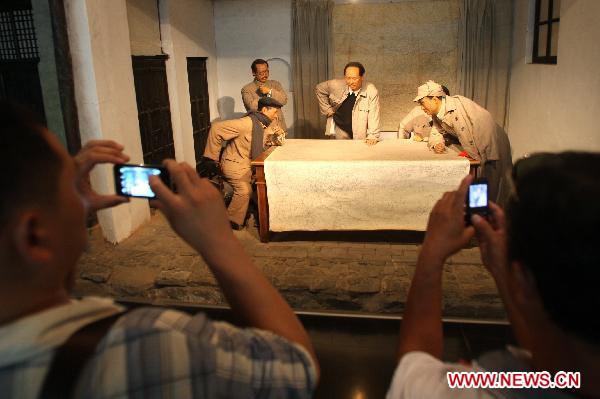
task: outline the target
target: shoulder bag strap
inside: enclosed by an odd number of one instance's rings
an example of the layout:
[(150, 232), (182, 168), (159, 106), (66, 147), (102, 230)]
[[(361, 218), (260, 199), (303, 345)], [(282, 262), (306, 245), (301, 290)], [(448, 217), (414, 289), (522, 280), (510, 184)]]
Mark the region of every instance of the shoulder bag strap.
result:
[(57, 348), (42, 386), (39, 397), (45, 399), (72, 398), (75, 386), (86, 364), (95, 352), (97, 346), (112, 326), (124, 313), (120, 312), (119, 313), (96, 321), (82, 327), (78, 330), (61, 346)]

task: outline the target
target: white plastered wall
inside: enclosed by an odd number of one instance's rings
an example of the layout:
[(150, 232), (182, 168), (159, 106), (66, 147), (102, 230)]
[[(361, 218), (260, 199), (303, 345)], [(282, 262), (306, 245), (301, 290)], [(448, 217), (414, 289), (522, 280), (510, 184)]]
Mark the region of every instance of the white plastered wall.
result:
[[(95, 139), (111, 139), (123, 144), (133, 163), (142, 163), (142, 155), (129, 40), (122, 40), (129, 37), (125, 0), (65, 0), (65, 6), (73, 68), (76, 98), (82, 143)], [(104, 236), (108, 241), (116, 243), (125, 239), (150, 216), (147, 201), (138, 199), (116, 207), (98, 212), (98, 217)], [(91, 177), (92, 186), (100, 193), (114, 193), (114, 185), (111, 166), (104, 165), (94, 170)]]
[(515, 160), (527, 153), (542, 151), (554, 151), (575, 150), (600, 151), (600, 132), (594, 118), (600, 107), (600, 27), (597, 20), (600, 13), (600, 0), (562, 0), (560, 12), (560, 25), (558, 45), (558, 65), (526, 64), (526, 43), (528, 35), (529, 0), (517, 0), (515, 10), (513, 60), (510, 89), (510, 107), (508, 131)]
[(270, 78), (280, 82), (288, 95), (288, 103), (282, 110), (292, 137), (293, 133), (293, 96), (291, 85), (291, 0), (220, 0), (215, 2), (215, 33), (218, 61), (218, 77), (219, 81), (218, 102), (218, 114), (211, 113), (211, 118), (228, 119), (242, 116), (246, 112), (241, 99), (241, 88), (253, 80), (250, 67), (253, 60), (259, 57), (270, 61)]
[(209, 113), (214, 116), (217, 112), (217, 67), (213, 17), (213, 6), (211, 0), (161, 0), (157, 4), (156, 0), (126, 0), (132, 55), (143, 56), (168, 55), (166, 62), (166, 70), (174, 145), (176, 159), (195, 165), (195, 158), (187, 66), (187, 57), (207, 57), (207, 76), (209, 96)]
[(212, 120), (217, 114), (217, 100), (218, 96), (217, 73), (217, 54), (215, 42), (213, 11), (213, 3), (209, 0), (161, 0), (159, 4), (160, 18), (160, 27), (163, 51), (170, 56), (167, 62), (167, 73), (176, 158), (181, 161), (185, 161), (195, 166), (194, 142), (187, 68), (187, 57), (207, 57), (207, 74), (209, 98), (209, 109)]

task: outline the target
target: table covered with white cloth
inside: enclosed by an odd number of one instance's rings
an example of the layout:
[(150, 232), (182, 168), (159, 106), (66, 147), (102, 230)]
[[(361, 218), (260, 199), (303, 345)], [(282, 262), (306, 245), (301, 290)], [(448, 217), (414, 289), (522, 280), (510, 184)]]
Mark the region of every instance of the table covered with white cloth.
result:
[(370, 147), (360, 140), (325, 140), (287, 139), (284, 145), (273, 150), (264, 161), (264, 170), (268, 203), (268, 218), (271, 231), (364, 230), (425, 230), (430, 210), (444, 192), (456, 189), (461, 181), (470, 171), (470, 162), (451, 148), (444, 154), (436, 154), (429, 150), (426, 143), (407, 140), (387, 140)]

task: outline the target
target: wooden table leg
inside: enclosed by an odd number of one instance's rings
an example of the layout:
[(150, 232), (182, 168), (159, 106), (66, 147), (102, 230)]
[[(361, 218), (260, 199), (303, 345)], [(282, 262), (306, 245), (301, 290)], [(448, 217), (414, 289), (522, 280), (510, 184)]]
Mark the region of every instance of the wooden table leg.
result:
[(472, 164), (470, 167), (469, 174), (474, 178), (476, 178), (477, 174), (477, 167), (474, 167)]
[(251, 161), (251, 165), (255, 168), (255, 181), (257, 192), (259, 219), (259, 233), (261, 242), (265, 243), (269, 242), (269, 207), (268, 202), (266, 181), (264, 169), (264, 163), (266, 159), (272, 152), (276, 150), (277, 146), (271, 146), (265, 150), (262, 154), (255, 159)]
[(475, 178), (477, 177), (478, 170), (480, 166), (480, 161), (472, 160), (474, 159), (469, 159), (470, 161), (470, 167), (469, 174)]
[(264, 173), (264, 166), (260, 165), (255, 167), (255, 180), (257, 191), (259, 222), (259, 234), (261, 242), (265, 243), (269, 242), (269, 214), (267, 192), (266, 181)]

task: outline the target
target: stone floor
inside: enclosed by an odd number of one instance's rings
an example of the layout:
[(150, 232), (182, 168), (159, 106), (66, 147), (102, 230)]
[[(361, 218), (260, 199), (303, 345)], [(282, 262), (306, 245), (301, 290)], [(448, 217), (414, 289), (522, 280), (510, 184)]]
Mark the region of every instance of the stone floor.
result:
[[(423, 235), (416, 232), (316, 232), (274, 233), (269, 244), (260, 243), (256, 228), (249, 228), (235, 233), (256, 263), (297, 311), (356, 313), (376, 315), (401, 316)], [(115, 246), (104, 241), (98, 227), (91, 229), (88, 249), (81, 258), (75, 290), (75, 295), (108, 295), (122, 300), (166, 304), (219, 306), (226, 305), (213, 277), (202, 259), (171, 230), (163, 216), (155, 212), (151, 220), (121, 244)], [(443, 284), (444, 288), (443, 309), (444, 317), (483, 320), (497, 320), (506, 318), (493, 282), (481, 263), (478, 249), (473, 247), (465, 249), (449, 259), (444, 271)]]

